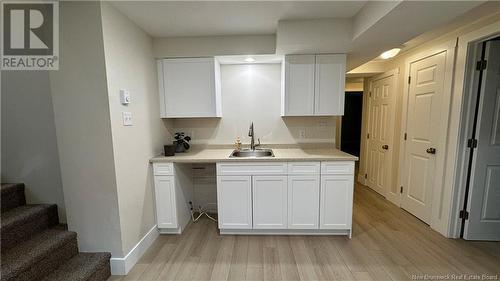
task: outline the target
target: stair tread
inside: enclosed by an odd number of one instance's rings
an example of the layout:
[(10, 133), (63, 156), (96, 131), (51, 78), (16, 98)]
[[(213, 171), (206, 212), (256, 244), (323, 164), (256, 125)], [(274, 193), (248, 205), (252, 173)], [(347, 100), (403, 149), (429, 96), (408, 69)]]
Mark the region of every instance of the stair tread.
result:
[(1, 212), (2, 214), (12, 209), (26, 204), (26, 198), (24, 192), (25, 188), (24, 184), (20, 183), (2, 183), (1, 186)]
[(24, 190), (24, 184), (20, 183), (1, 183), (0, 188), (0, 193), (2, 196), (7, 193), (11, 192), (15, 192), (19, 190), (19, 189)]
[(84, 281), (91, 277), (98, 269), (108, 265), (111, 254), (107, 253), (79, 253), (58, 268), (42, 281)]
[(32, 265), (43, 259), (46, 256), (51, 254), (54, 250), (76, 238), (76, 233), (55, 228), (56, 229), (48, 229), (40, 233), (35, 235), (28, 240), (2, 253), (2, 262), (1, 266), (2, 278), (8, 279), (27, 269)]
[(9, 227), (14, 224), (20, 224), (24, 223), (34, 216), (39, 214), (43, 214), (47, 210), (57, 205), (51, 204), (35, 204), (33, 205), (28, 205), (20, 206), (16, 208), (9, 210), (2, 214), (1, 229), (6, 229), (4, 228)]

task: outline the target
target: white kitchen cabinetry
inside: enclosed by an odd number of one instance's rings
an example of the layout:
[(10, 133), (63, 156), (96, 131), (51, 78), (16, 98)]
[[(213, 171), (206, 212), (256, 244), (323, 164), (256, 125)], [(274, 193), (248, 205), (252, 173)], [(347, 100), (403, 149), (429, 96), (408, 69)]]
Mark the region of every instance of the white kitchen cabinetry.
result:
[(162, 59), (157, 61), (158, 70), (159, 86), (160, 108), (161, 118), (181, 118), (204, 117), (221, 117), (221, 100), (220, 77), (220, 66), (218, 62), (215, 58), (177, 58), (175, 59)]
[(217, 176), (217, 191), (218, 213), (218, 223), (220, 229), (228, 228), (231, 229), (252, 229), (252, 181), (251, 176)]
[(154, 182), (155, 186), (156, 215), (157, 219), (157, 224), (158, 228), (177, 228), (176, 203), (175, 197), (174, 176), (155, 176)]
[(320, 198), (320, 229), (351, 229), (352, 223), (353, 193), (353, 178), (354, 162), (323, 162), (322, 166)]
[(315, 115), (344, 115), (345, 84), (346, 60), (346, 55), (342, 54), (325, 54), (325, 55), (316, 55), (315, 74), (315, 109), (314, 111)]
[(314, 85), (315, 81), (314, 77), (315, 71), (315, 55), (287, 55), (282, 66), (283, 84), (284, 97), (282, 99), (282, 115), (287, 116), (310, 116), (314, 115)]
[(288, 175), (288, 229), (318, 229), (319, 219), (320, 180), (320, 177), (318, 173), (317, 175)]
[(231, 162), (217, 163), (217, 184), (219, 223), (221, 234), (331, 234), (351, 235), (352, 213), (354, 161), (315, 161), (309, 162)]
[(161, 233), (181, 233), (188, 223), (190, 219), (190, 207), (188, 202), (192, 201), (193, 193), (192, 195), (193, 185), (190, 166), (182, 165), (175, 165), (172, 163), (153, 163), (154, 185), (154, 189), (157, 226)]
[(317, 55), (287, 55), (283, 64), (282, 107), (282, 116), (330, 116), (343, 115), (344, 111), (345, 82), (346, 60), (346, 54), (319, 54)]
[(287, 176), (271, 176), (267, 175), (265, 176), (253, 176), (252, 179), (253, 209), (253, 229), (287, 229)]

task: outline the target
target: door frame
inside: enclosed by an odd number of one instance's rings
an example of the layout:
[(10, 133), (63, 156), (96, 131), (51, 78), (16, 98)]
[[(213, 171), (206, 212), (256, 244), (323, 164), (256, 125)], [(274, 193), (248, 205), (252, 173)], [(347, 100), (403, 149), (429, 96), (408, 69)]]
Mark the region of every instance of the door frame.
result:
[[(370, 78), (369, 83), (369, 89), (370, 93), (373, 92), (373, 82), (376, 80), (380, 80), (386, 78), (390, 76), (394, 76), (394, 95), (392, 101), (392, 105), (394, 122), (396, 122), (396, 114), (397, 96), (399, 84), (399, 79), (400, 69), (396, 68), (383, 73), (382, 73)], [(391, 156), (391, 165), (390, 169), (394, 168), (395, 154), (394, 145), (397, 141), (396, 137), (397, 133), (393, 126), (392, 143), (393, 148)], [(369, 124), (371, 100), (371, 96), (369, 93), (367, 100), (367, 107), (366, 111), (367, 117), (366, 122), (366, 130), (368, 130)], [(400, 206), (400, 198), (388, 197), (388, 193), (384, 190), (384, 194), (380, 194), (388, 200), (398, 206)], [(369, 165), (369, 154), (370, 153), (365, 153), (364, 170), (367, 174)], [(369, 148), (370, 142), (367, 137), (367, 133), (365, 130), (365, 135), (361, 137), (366, 140), (364, 146), (365, 146), (364, 151), (369, 152)], [(393, 173), (391, 173), (388, 184), (390, 188), (393, 184)], [(366, 178), (363, 184), (367, 185)], [(360, 133), (363, 134), (363, 132)]]
[[(440, 232), (443, 215), (442, 206), (446, 206), (443, 194), (443, 179), (445, 175), (445, 167), (448, 154), (447, 144), (449, 131), (448, 129), (451, 107), (451, 103), (455, 57), (455, 53), (458, 39), (453, 39), (444, 43), (411, 56), (405, 60), (405, 64), (404, 81), (408, 81), (410, 74), (410, 65), (414, 62), (436, 55), (440, 53), (446, 52), (445, 70), (442, 103), (442, 109), (443, 117), (440, 121), (440, 127), (447, 131), (439, 140), (436, 146), (437, 151), (442, 151), (436, 155), (436, 170), (434, 180), (432, 202), (430, 202), (431, 212), (430, 227)], [(398, 185), (404, 188), (403, 183), (405, 176), (407, 162), (406, 155), (406, 142), (404, 138), (408, 128), (407, 127), (409, 95), (409, 83), (404, 83), (403, 98), (402, 119), (400, 137)]]
[(467, 146), (467, 140), (472, 133), (472, 127), (474, 120), (474, 109), (477, 96), (477, 77), (475, 69), (475, 62), (477, 57), (478, 47), (482, 42), (500, 36), (500, 21), (499, 21), (467, 34), (458, 38), (458, 49), (454, 89), (454, 96), (457, 97), (454, 102), (454, 110), (451, 115), (450, 130), (450, 134), (454, 137), (452, 142), (450, 141), (448, 151), (452, 151), (456, 153), (450, 156), (450, 161), (457, 163), (452, 167), (450, 167), (446, 174), (451, 176), (444, 187), (449, 189), (449, 195), (450, 199), (448, 224), (446, 226), (446, 237), (459, 238), (463, 221), (458, 217), (464, 205), (465, 196), (467, 181), (467, 174), (470, 155)]

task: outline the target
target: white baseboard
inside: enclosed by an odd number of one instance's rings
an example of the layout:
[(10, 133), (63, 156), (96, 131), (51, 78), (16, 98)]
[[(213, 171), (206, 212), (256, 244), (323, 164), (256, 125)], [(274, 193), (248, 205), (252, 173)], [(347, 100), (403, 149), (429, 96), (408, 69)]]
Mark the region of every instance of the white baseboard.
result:
[(155, 224), (138, 243), (123, 257), (113, 257), (110, 259), (111, 271), (111, 275), (126, 275), (138, 261), (157, 238), (159, 236), (159, 232)]
[(365, 176), (364, 174), (358, 174), (357, 178), (359, 183), (363, 185), (366, 185), (366, 181)]

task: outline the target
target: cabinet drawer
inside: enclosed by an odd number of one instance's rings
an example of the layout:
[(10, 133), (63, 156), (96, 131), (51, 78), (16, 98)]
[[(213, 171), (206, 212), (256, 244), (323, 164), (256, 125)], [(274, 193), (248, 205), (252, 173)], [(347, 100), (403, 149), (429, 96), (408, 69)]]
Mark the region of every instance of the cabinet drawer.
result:
[(174, 174), (173, 169), (173, 163), (153, 163), (154, 176), (155, 175), (172, 175)]
[(321, 162), (321, 174), (346, 175), (350, 175), (354, 174), (354, 162), (352, 161), (331, 161), (329, 162)]
[(287, 174), (287, 163), (279, 162), (240, 162), (236, 163), (217, 163), (217, 175), (279, 175), (283, 175)]
[(288, 174), (292, 175), (295, 174), (319, 174), (320, 172), (320, 162), (289, 162), (288, 165)]

